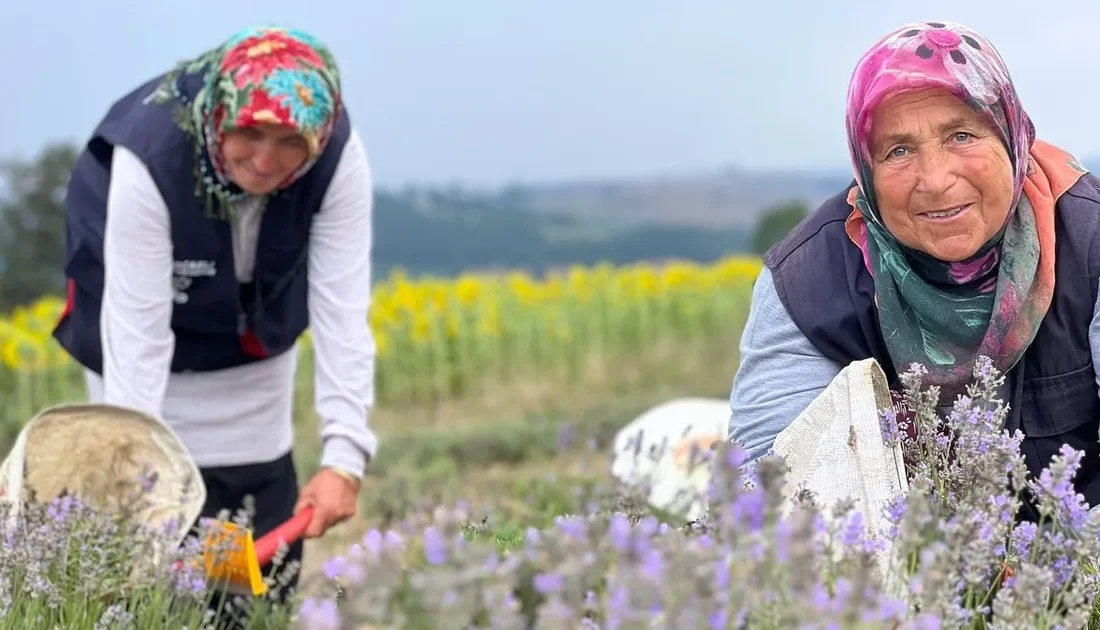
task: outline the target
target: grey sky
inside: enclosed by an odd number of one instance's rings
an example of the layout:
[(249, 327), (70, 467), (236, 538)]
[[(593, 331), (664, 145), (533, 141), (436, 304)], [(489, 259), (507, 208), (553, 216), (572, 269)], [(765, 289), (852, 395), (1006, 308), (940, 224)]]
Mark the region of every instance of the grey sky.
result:
[(339, 59), (353, 120), (366, 139), (376, 177), (382, 185), (459, 180), (481, 184), (709, 170), (733, 166), (847, 169), (843, 124), (844, 97), (851, 68), (863, 51), (888, 29), (914, 19), (959, 20), (987, 36), (1004, 55), (1041, 136), (1082, 156), (1100, 155), (1100, 126), (1095, 122), (1100, 93), (1100, 3), (1049, 1), (1040, 4), (1058, 11), (1037, 11), (1035, 2), (984, 0), (891, 3), (865, 0), (775, 2), (728, 0), (590, 0), (522, 1), (284, 0), (240, 1), (190, 0), (161, 4), (146, 0), (0, 0), (0, 58), (4, 59), (5, 90), (0, 100), (0, 156), (29, 156), (53, 138), (82, 140), (115, 97), (179, 59), (209, 47), (243, 25), (278, 22), (306, 29), (328, 42)]

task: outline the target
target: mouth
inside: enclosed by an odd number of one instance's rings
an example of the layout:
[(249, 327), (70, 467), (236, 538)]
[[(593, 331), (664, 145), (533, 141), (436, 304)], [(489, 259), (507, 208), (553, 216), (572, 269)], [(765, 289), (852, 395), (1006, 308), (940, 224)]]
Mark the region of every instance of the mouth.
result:
[(276, 172), (266, 172), (256, 169), (250, 164), (244, 164), (244, 168), (248, 174), (257, 179), (262, 180), (272, 179), (279, 174)]
[(968, 203), (963, 205), (953, 207), (934, 211), (923, 212), (917, 215), (923, 219), (940, 222), (944, 221), (948, 221), (955, 218), (964, 213), (973, 207), (974, 203)]

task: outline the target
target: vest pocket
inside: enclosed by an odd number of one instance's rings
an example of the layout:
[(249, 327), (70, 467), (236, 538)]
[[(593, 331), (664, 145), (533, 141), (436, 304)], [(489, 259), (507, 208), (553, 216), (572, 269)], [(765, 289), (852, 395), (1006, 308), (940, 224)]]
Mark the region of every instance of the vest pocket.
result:
[(78, 288), (82, 288), (102, 299), (102, 294), (104, 290), (104, 262), (90, 251), (88, 245), (80, 244), (72, 253), (65, 265), (65, 274), (74, 281)]
[(1068, 433), (1087, 423), (1097, 423), (1100, 400), (1093, 366), (1090, 362), (1084, 366), (1066, 373), (1025, 379), (1022, 387), (1021, 414), (1021, 426), (1026, 438), (1053, 437)]

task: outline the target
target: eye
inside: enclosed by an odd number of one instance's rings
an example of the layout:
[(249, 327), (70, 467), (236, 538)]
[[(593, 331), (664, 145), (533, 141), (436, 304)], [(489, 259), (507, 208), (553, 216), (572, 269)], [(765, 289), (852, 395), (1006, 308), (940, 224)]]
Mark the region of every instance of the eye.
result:
[(307, 145), (305, 139), (300, 135), (293, 135), (284, 137), (280, 141), (280, 145), (289, 149), (306, 149)]
[(964, 131), (958, 131), (953, 134), (953, 140), (960, 143), (964, 143), (974, 138), (971, 133)]
[(907, 154), (908, 150), (905, 146), (896, 146), (889, 150), (887, 154), (887, 159), (894, 158), (899, 158), (903, 157)]

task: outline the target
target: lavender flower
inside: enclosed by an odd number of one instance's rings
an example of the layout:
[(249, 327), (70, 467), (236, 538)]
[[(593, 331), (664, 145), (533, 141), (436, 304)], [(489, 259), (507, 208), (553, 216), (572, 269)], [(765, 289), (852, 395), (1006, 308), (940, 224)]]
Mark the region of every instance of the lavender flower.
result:
[(134, 616), (118, 603), (107, 608), (102, 615), (97, 621), (95, 626), (95, 630), (125, 630), (132, 627)]
[[(883, 440), (900, 447), (909, 463), (909, 491), (891, 498), (886, 509), (888, 532), (870, 532), (856, 501), (821, 506), (813, 495), (785, 485), (785, 463), (773, 454), (747, 468), (744, 449), (721, 443), (705, 461), (711, 472), (704, 517), (687, 525), (651, 512), (629, 487), (574, 499), (592, 503), (589, 514), (560, 514), (549, 527), (510, 530), (511, 545), (497, 547), (490, 526), (469, 523), (477, 507), (465, 504), (414, 514), (392, 529), (371, 529), (344, 554), (324, 562), (319, 589), (297, 603), (293, 623), (298, 628), (390, 627), (471, 628), (503, 630), (577, 628), (855, 628), (1088, 628), (1100, 586), (1100, 513), (1091, 513), (1073, 484), (1082, 455), (1066, 447), (1040, 475), (1030, 479), (1020, 452), (1022, 435), (1002, 430), (1007, 407), (996, 396), (1003, 379), (988, 358), (974, 364), (974, 383), (943, 418), (937, 412), (938, 390), (921, 385), (926, 372), (919, 364), (900, 377), (912, 416), (912, 438), (891, 409), (880, 412)], [(115, 628), (157, 626), (200, 628), (211, 589), (204, 582), (199, 538), (165, 555), (149, 553), (175, 526), (149, 533), (120, 518), (103, 516), (77, 498), (68, 496), (27, 508), (10, 528), (0, 504), (0, 619), (24, 619), (31, 628), (61, 627), (78, 599), (89, 611), (76, 627)], [(1042, 518), (1039, 523), (1019, 522), (1024, 492), (1034, 496)], [(291, 627), (287, 618), (265, 627)]]
[(424, 552), (426, 558), (429, 563), (435, 565), (441, 564), (447, 561), (447, 553), (446, 542), (436, 527), (428, 527), (424, 532), (423, 538)]
[[(185, 540), (183, 545), (174, 548), (176, 526), (150, 526), (133, 518), (157, 476), (151, 473), (124, 505), (94, 506), (67, 492), (42, 502), (30, 501), (20, 506), (19, 514), (11, 518), (11, 503), (0, 504), (0, 621), (16, 620), (20, 628), (80, 627), (110, 630), (156, 626), (200, 628), (208, 614), (211, 592), (205, 581), (202, 558), (203, 546), (198, 538)], [(275, 625), (290, 615), (288, 609), (272, 606), (266, 617)]]
[[(609, 510), (595, 503), (589, 516), (561, 515), (549, 529), (528, 528), (519, 545), (500, 556), (482, 537), (461, 544), (452, 537), (463, 525), (452, 514), (402, 533), (421, 540), (425, 563), (415, 567), (383, 561), (376, 532), (360, 557), (350, 553), (329, 567), (329, 575), (345, 575), (348, 561), (363, 563), (365, 579), (349, 590), (339, 612), (344, 623), (395, 623), (414, 615), (429, 628), (649, 628), (652, 624), (680, 628), (846, 628), (1081, 627), (1100, 588), (1095, 559), (1100, 556), (1100, 516), (1090, 514), (1072, 486), (1080, 455), (1065, 449), (1042, 476), (1029, 480), (1020, 450), (1022, 435), (1001, 430), (1007, 409), (996, 395), (1003, 378), (985, 357), (975, 365), (975, 382), (943, 418), (936, 413), (938, 390), (921, 386), (925, 370), (919, 364), (901, 377), (912, 418), (913, 439), (905, 433), (894, 410), (881, 410), (883, 441), (900, 446), (911, 466), (909, 493), (890, 498), (886, 515), (891, 528), (880, 536), (867, 531), (865, 517), (854, 505), (818, 506), (813, 497), (785, 487), (782, 458), (768, 456), (747, 468), (745, 454), (736, 444), (721, 444), (707, 461), (713, 472), (704, 501), (708, 508), (704, 518), (679, 528), (613, 500)], [(1018, 522), (1022, 491), (1029, 487), (1040, 500), (1047, 523)], [(310, 614), (320, 615), (320, 604), (314, 603)], [(902, 588), (887, 585), (889, 574)]]
[(535, 576), (534, 581), (535, 589), (542, 594), (547, 594), (556, 592), (560, 590), (564, 587), (564, 578), (558, 573), (551, 572), (549, 573), (541, 573)]
[(884, 442), (888, 447), (892, 448), (898, 445), (901, 440), (901, 429), (897, 417), (897, 412), (892, 408), (887, 408), (879, 411), (880, 421), (880, 426), (882, 433)]
[(300, 627), (304, 630), (341, 630), (341, 621), (336, 602), (330, 599), (323, 599), (309, 598), (302, 603), (298, 613)]
[(1082, 495), (1076, 492), (1072, 481), (1079, 467), (1082, 454), (1064, 444), (1059, 454), (1054, 456), (1049, 467), (1043, 471), (1037, 481), (1033, 480), (1029, 485), (1031, 489), (1039, 499), (1039, 509), (1042, 515), (1070, 528), (1076, 530), (1081, 527), (1088, 516), (1088, 508)]

